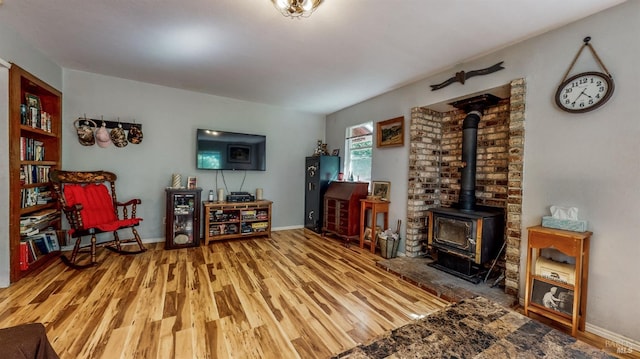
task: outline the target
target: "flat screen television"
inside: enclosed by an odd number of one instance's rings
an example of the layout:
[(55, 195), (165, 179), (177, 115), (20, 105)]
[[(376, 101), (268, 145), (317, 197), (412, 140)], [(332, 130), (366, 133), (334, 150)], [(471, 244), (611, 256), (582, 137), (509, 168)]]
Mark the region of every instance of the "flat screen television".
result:
[(266, 136), (261, 135), (202, 129), (197, 129), (196, 154), (196, 168), (208, 170), (245, 170), (266, 171)]

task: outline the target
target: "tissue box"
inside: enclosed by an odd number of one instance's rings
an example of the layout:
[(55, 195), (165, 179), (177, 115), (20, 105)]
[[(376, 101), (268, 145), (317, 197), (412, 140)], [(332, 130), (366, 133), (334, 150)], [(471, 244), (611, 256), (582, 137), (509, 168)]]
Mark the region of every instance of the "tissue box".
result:
[(542, 216), (542, 227), (560, 229), (578, 232), (583, 232), (587, 231), (587, 221), (583, 220), (556, 219), (551, 216)]

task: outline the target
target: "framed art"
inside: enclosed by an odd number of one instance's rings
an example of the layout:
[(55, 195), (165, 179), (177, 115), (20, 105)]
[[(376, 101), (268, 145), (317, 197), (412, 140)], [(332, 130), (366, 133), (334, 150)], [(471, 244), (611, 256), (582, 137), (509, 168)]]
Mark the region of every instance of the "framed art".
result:
[(41, 104), (40, 99), (38, 96), (28, 93), (25, 94), (26, 105), (29, 107), (33, 107), (38, 109), (39, 111), (41, 108)]
[(376, 125), (377, 132), (376, 133), (376, 141), (377, 147), (385, 147), (404, 146), (404, 116), (399, 117), (379, 122)]
[(573, 290), (569, 289), (557, 284), (533, 278), (532, 280), (531, 303), (543, 308), (563, 314), (570, 317), (573, 315), (573, 308), (574, 294)]
[(197, 177), (193, 177), (189, 176), (187, 182), (187, 188), (190, 189), (195, 189), (197, 186)]
[(386, 181), (373, 181), (372, 184), (372, 195), (377, 196), (378, 196), (383, 200), (388, 201), (390, 196), (390, 182)]
[(251, 163), (251, 147), (246, 145), (228, 145), (228, 162), (237, 163)]

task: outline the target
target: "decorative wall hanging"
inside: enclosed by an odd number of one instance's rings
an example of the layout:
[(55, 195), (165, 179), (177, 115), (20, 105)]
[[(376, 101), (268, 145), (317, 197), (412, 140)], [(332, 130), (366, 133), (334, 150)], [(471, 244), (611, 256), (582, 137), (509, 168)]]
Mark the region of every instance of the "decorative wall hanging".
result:
[(458, 72), (454, 76), (439, 84), (434, 85), (430, 85), (433, 91), (443, 88), (455, 82), (459, 82), (464, 85), (465, 81), (470, 78), (477, 76), (490, 74), (497, 71), (504, 69), (502, 65), (504, 61), (502, 61), (494, 65), (483, 69), (469, 71), (469, 72), (462, 71)]
[[(109, 121), (101, 119), (100, 120), (96, 119), (90, 119), (88, 120), (92, 120), (96, 123), (104, 124), (107, 129), (112, 129), (116, 128), (120, 126), (124, 130), (128, 131), (130, 130), (132, 126), (142, 130), (142, 124), (137, 123), (133, 122), (133, 123), (128, 122), (114, 121)], [(87, 117), (81, 117), (78, 119), (83, 120), (87, 119), (85, 118)]]
[(376, 140), (377, 147), (385, 147), (404, 146), (404, 116), (399, 117), (383, 121), (377, 123), (376, 126), (377, 131)]
[[(111, 143), (120, 148), (124, 147), (129, 143), (138, 144), (142, 142), (143, 137), (142, 128), (142, 124), (117, 121), (110, 121), (93, 119), (89, 119), (84, 116), (73, 122), (80, 142), (83, 146), (89, 146), (96, 144), (100, 147), (104, 148), (109, 147)], [(100, 123), (100, 127), (96, 126)]]
[[(614, 85), (612, 77), (589, 42), (592, 37), (584, 37), (584, 44), (579, 50), (557, 89), (555, 95), (555, 102), (560, 109), (570, 113), (584, 113), (598, 108), (606, 103), (612, 95), (614, 90)], [(605, 73), (594, 71), (582, 72), (568, 78), (567, 77), (585, 47), (589, 48), (593, 56), (602, 69)]]

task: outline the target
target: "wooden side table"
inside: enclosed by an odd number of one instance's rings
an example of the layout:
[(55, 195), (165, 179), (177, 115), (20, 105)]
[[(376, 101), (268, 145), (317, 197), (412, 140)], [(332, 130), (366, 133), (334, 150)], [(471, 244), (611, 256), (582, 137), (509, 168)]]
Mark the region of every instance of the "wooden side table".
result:
[(383, 230), (388, 228), (388, 223), (389, 201), (366, 199), (361, 199), (360, 230), (360, 248), (364, 248), (364, 238), (366, 223), (366, 213), (367, 209), (371, 209), (371, 234), (370, 249), (371, 253), (375, 253), (375, 249), (377, 234), (377, 216), (380, 212), (384, 215)]
[[(585, 331), (589, 254), (589, 243), (592, 232), (575, 232), (538, 226), (528, 227), (528, 238), (525, 297), (525, 315), (529, 316), (530, 312), (538, 314), (570, 327), (572, 336), (576, 336), (578, 330)], [(535, 261), (541, 254), (541, 250), (546, 248), (553, 248), (568, 256), (575, 257), (574, 279), (571, 284), (554, 277), (535, 273)], [(555, 287), (554, 296), (558, 293), (565, 295), (570, 301), (565, 308), (558, 308), (554, 306), (547, 306), (538, 294), (548, 291), (551, 287)]]

